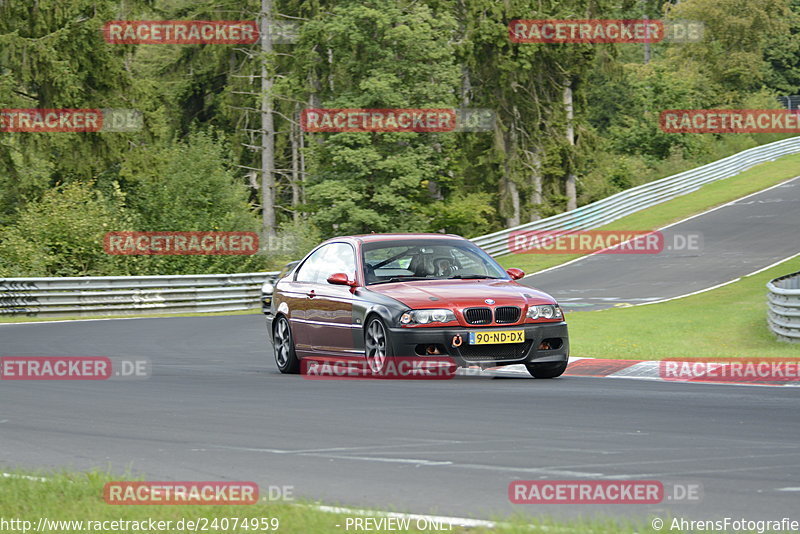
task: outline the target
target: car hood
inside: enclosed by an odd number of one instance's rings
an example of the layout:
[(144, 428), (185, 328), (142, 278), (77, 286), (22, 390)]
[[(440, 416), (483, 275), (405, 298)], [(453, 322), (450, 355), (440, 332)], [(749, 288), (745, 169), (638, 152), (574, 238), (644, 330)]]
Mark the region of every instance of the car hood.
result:
[(372, 291), (388, 296), (412, 308), (458, 307), (486, 306), (485, 299), (495, 300), (494, 306), (513, 305), (518, 306), (555, 303), (555, 299), (540, 290), (521, 285), (511, 280), (429, 280), (427, 281), (413, 281), (373, 285), (367, 287)]

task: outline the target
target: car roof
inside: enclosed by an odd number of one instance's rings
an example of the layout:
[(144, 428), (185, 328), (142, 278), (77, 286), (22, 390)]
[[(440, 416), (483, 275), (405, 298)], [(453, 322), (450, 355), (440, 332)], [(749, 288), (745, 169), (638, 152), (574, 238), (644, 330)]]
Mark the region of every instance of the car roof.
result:
[(382, 234), (375, 233), (371, 234), (366, 234), (347, 236), (341, 236), (327, 241), (346, 240), (352, 240), (367, 243), (374, 242), (398, 240), (421, 239), (453, 239), (466, 240), (463, 237), (452, 234), (430, 233), (386, 233)]

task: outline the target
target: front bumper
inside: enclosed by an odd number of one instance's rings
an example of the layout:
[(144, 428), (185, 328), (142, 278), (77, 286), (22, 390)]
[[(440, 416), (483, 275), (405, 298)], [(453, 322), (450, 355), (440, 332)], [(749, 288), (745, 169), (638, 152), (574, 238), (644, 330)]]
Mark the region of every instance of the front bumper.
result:
[[(562, 321), (549, 323), (530, 323), (521, 325), (485, 327), (437, 327), (389, 328), (393, 354), (397, 356), (416, 356), (425, 357), (427, 347), (436, 347), (441, 356), (449, 356), (460, 366), (478, 365), (484, 367), (526, 363), (563, 362), (568, 360), (569, 352), (569, 344), (567, 324)], [(510, 331), (524, 330), (526, 340), (522, 343), (514, 343), (479, 345), (469, 345), (469, 332)], [(461, 336), (462, 346), (454, 346), (453, 341), (454, 336)], [(544, 343), (552, 348), (541, 348)]]

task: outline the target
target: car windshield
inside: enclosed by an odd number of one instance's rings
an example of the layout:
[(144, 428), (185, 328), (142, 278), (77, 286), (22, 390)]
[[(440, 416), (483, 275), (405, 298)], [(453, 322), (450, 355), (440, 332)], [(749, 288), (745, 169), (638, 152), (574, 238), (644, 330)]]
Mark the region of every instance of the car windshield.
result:
[(463, 279), (508, 279), (507, 273), (491, 257), (469, 241), (450, 239), (415, 239), (365, 243), (362, 248), (364, 271), (364, 275), (367, 285), (418, 280)]

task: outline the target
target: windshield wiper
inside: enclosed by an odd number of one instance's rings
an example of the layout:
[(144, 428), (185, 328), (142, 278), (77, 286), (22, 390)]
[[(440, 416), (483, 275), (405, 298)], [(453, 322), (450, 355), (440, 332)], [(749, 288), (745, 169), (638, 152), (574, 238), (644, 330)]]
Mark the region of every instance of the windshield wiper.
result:
[(450, 279), (501, 279), (498, 277), (491, 276), (489, 275), (472, 274), (470, 275), (457, 275), (447, 278)]

